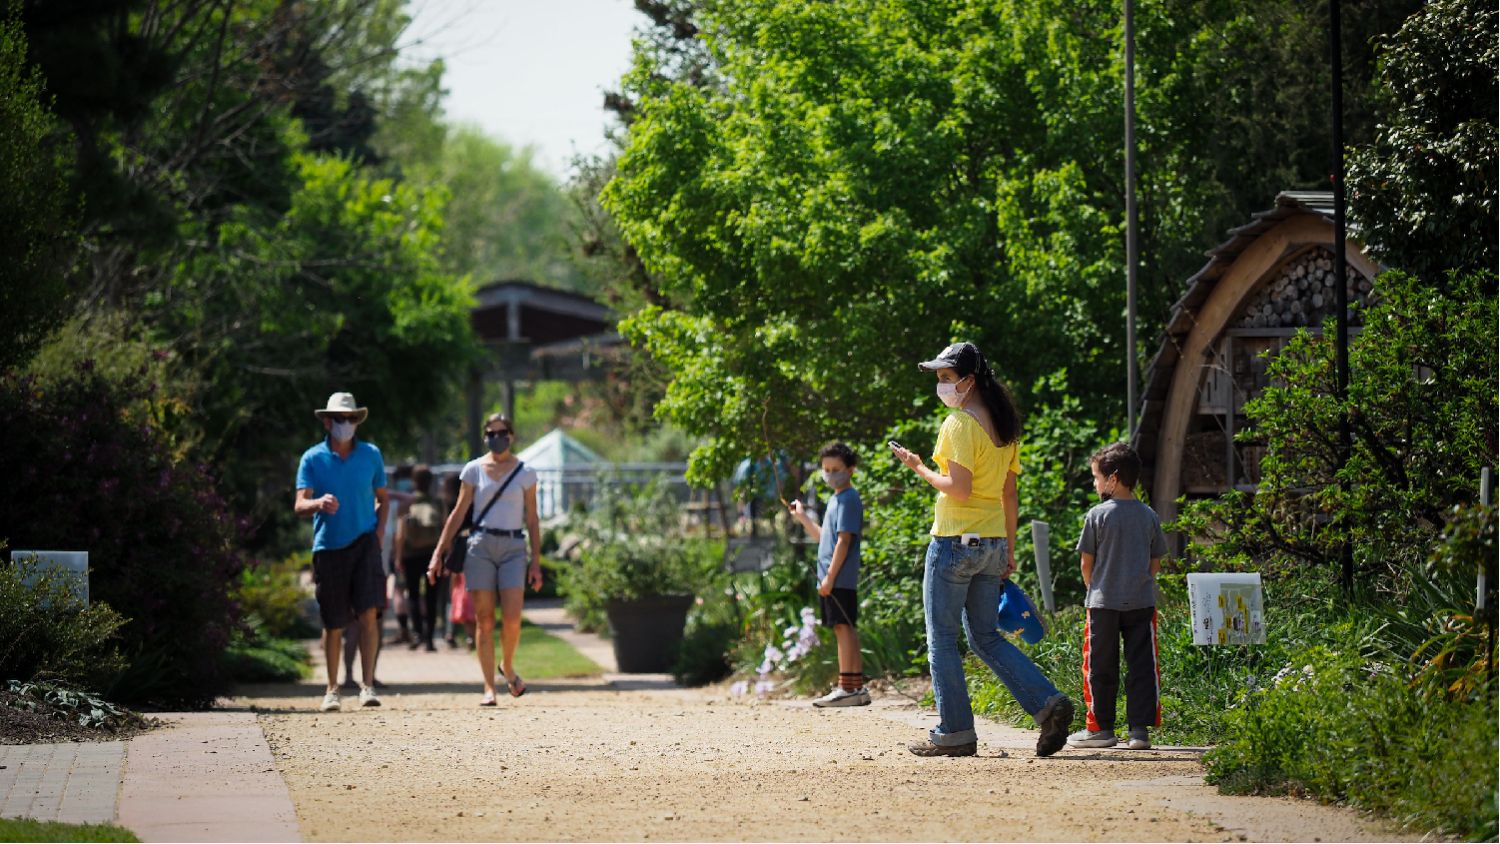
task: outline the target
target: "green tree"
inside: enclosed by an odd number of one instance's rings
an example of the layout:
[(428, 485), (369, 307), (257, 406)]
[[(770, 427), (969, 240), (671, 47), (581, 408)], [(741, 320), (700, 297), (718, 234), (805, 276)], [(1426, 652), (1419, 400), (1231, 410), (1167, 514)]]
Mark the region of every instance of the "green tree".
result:
[(1439, 0), (1427, 4), (1383, 44), (1380, 67), (1384, 112), (1375, 141), (1354, 151), (1349, 164), (1350, 218), (1363, 242), (1386, 263), (1419, 275), (1432, 284), (1441, 284), (1448, 270), (1493, 270), (1500, 258), (1496, 245), (1497, 147), (1500, 143), (1496, 66), (1500, 56), (1500, 16), (1492, 4), (1470, 0)]
[(533, 163), (528, 147), (518, 150), (489, 137), (476, 127), (460, 126), (449, 131), (435, 167), (429, 170), (408, 171), (409, 177), (425, 183), (444, 186), (451, 193), (445, 242), (447, 266), (455, 272), (471, 274), (479, 284), (505, 279), (521, 279), (546, 286), (581, 291), (587, 286), (571, 252), (576, 210), (558, 183)]
[(65, 189), (68, 161), (62, 148), (48, 141), (52, 125), (40, 74), (26, 62), (27, 44), (20, 22), (0, 7), (0, 148), (6, 151), (0, 158), (0, 253), (7, 257), (0, 271), (0, 312), (6, 314), (0, 336), (0, 373), (26, 361), (66, 315), (67, 272), (76, 246), (72, 203)]
[(206, 434), (200, 453), (225, 466), (226, 481), (255, 505), (257, 517), (285, 518), (290, 498), (289, 460), (321, 435), (310, 410), (334, 390), (350, 390), (373, 411), (361, 433), (389, 447), (410, 447), (422, 425), (431, 421), (477, 358), (468, 314), (472, 299), (467, 278), (448, 273), (442, 262), (444, 192), (367, 176), (346, 159), (301, 154), (295, 161), (302, 183), (285, 215), (271, 219), (259, 209), (246, 209), (212, 233), (212, 248), (200, 250), (176, 267), (172, 284), (149, 311), (151, 321), (173, 338), (173, 356), (202, 379), (202, 389), (191, 401), (197, 424)]

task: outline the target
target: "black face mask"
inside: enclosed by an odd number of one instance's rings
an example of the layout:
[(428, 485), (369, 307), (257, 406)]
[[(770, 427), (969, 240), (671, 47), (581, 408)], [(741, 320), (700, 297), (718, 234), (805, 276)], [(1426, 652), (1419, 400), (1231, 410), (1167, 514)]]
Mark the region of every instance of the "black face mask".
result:
[(512, 442), (512, 437), (508, 434), (492, 434), (486, 436), (486, 442), (491, 452), (498, 454), (502, 453), (508, 449)]

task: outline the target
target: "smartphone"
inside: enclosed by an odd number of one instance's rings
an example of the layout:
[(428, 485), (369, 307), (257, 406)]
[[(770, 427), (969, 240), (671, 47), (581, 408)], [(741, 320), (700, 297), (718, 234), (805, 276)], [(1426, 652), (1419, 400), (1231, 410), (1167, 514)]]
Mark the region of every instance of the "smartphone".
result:
[(898, 442), (893, 439), (888, 441), (888, 446), (894, 449), (900, 449), (904, 450), (904, 447)]

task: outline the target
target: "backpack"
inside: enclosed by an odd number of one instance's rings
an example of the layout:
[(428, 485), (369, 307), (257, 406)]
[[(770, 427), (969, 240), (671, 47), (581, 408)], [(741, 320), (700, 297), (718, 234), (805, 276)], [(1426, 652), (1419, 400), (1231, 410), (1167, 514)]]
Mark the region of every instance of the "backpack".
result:
[(444, 520), (440, 509), (431, 501), (424, 497), (411, 502), (406, 515), (406, 526), (404, 554), (414, 554), (420, 552), (431, 552), (438, 544), (444, 525)]

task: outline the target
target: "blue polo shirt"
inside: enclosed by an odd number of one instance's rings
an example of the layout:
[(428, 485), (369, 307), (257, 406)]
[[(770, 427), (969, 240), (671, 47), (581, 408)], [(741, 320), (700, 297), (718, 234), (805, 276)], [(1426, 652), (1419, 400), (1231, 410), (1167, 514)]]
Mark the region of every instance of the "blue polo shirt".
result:
[(343, 458), (330, 448), (326, 437), (322, 442), (306, 450), (300, 459), (296, 484), (297, 490), (310, 489), (314, 498), (331, 492), (339, 501), (339, 509), (333, 514), (318, 512), (313, 515), (314, 537), (313, 552), (347, 547), (363, 534), (374, 530), (377, 522), (374, 490), (386, 486), (382, 454), (375, 445), (356, 439), (349, 458)]

